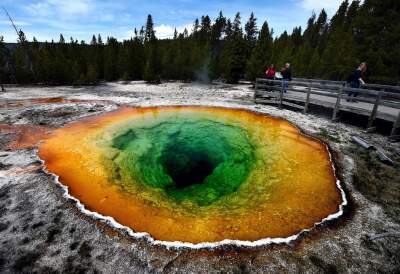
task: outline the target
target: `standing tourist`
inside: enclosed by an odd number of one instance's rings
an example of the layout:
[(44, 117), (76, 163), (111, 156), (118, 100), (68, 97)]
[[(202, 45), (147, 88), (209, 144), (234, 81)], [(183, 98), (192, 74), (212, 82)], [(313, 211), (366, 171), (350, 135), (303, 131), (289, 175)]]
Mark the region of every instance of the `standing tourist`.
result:
[(284, 67), (281, 71), (282, 77), (283, 91), (286, 92), (289, 85), (289, 81), (293, 80), (292, 79), (291, 68), (290, 63), (286, 63)]
[(266, 74), (266, 78), (271, 81), (268, 82), (268, 87), (269, 85), (268, 91), (271, 91), (274, 84), (275, 83), (271, 80), (275, 80), (276, 69), (275, 68), (273, 64), (271, 64), (271, 66), (267, 69)]
[[(347, 81), (350, 85), (351, 88), (358, 89), (362, 86), (360, 85), (365, 85), (365, 81), (362, 78), (363, 73), (365, 73), (367, 66), (366, 62), (362, 62), (358, 67), (349, 77)], [(348, 93), (349, 99), (348, 97), (347, 101), (356, 102), (354, 99), (351, 99), (352, 95), (354, 98), (358, 96), (358, 92), (350, 91)]]
[(267, 69), (266, 74), (266, 78), (270, 80), (274, 80), (275, 78), (276, 70), (273, 64), (271, 64), (271, 66)]

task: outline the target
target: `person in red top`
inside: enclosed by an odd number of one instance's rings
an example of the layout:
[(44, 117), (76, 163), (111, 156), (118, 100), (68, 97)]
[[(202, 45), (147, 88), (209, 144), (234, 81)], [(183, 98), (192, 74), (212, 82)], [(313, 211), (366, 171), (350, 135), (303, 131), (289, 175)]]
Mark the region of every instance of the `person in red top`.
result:
[(272, 80), (276, 79), (275, 78), (276, 70), (273, 64), (271, 64), (271, 66), (267, 69), (266, 74), (266, 78)]
[[(267, 69), (266, 74), (266, 78), (270, 80), (275, 80), (276, 69), (275, 68), (273, 64), (271, 64), (271, 66)], [(274, 84), (274, 82), (273, 81), (269, 81), (268, 85), (272, 87)], [(269, 88), (268, 91), (271, 91), (271, 88)]]

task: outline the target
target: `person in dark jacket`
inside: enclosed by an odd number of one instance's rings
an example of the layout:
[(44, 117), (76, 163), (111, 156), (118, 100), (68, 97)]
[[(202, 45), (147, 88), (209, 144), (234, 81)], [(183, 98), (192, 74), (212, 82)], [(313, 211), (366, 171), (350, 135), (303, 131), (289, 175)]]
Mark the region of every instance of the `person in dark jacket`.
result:
[[(354, 72), (351, 78), (350, 85), (351, 88), (358, 89), (363, 85), (365, 84), (365, 82), (362, 78), (363, 73), (365, 73), (367, 66), (366, 62), (362, 62)], [(359, 92), (350, 91), (348, 94), (349, 97), (357, 97), (358, 93)], [(347, 101), (357, 102), (354, 99), (348, 98)]]
[(290, 63), (286, 63), (284, 68), (282, 68), (281, 73), (282, 74), (283, 88), (284, 92), (286, 92), (290, 81), (292, 80), (292, 76)]

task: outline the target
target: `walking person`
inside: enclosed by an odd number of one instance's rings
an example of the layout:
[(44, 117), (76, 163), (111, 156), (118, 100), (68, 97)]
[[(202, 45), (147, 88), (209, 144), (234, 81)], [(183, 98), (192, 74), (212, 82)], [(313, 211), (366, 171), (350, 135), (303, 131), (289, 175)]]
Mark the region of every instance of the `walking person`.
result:
[(289, 83), (292, 79), (291, 67), (290, 63), (286, 63), (284, 67), (281, 71), (282, 76), (282, 80), (283, 90), (286, 94), (287, 90)]
[(269, 85), (268, 91), (272, 91), (273, 90), (272, 87), (274, 86), (274, 82), (271, 80), (275, 80), (276, 69), (275, 68), (273, 64), (271, 64), (271, 66), (267, 69), (266, 74), (266, 78), (271, 81), (268, 82), (268, 87)]
[[(349, 83), (351, 88), (358, 89), (362, 86), (360, 85), (365, 85), (365, 81), (362, 79), (363, 73), (365, 73), (367, 66), (366, 62), (362, 62), (358, 67), (349, 77), (347, 82)], [(352, 96), (355, 98), (358, 96), (358, 92), (353, 91), (349, 91), (348, 94), (349, 98), (346, 101), (357, 102), (356, 100), (351, 98)]]

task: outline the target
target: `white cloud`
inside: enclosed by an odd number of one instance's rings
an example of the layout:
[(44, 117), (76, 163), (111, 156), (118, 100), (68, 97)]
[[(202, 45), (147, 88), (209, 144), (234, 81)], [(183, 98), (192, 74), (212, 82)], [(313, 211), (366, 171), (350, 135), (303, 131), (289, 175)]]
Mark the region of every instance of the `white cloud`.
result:
[(7, 42), (15, 42), (18, 38), (14, 30), (10, 29), (6, 29), (8, 30), (2, 31), (0, 36), (3, 36), (6, 43)]
[(318, 10), (324, 9), (330, 14), (334, 13), (338, 8), (343, 1), (344, 0), (301, 0), (301, 5), (304, 9), (309, 10), (320, 11)]
[(173, 36), (174, 32), (174, 28), (172, 26), (168, 25), (161, 24), (161, 25), (155, 27), (156, 36), (159, 38), (168, 38), (172, 36)]
[[(174, 27), (170, 25), (161, 24), (161, 25), (154, 27), (155, 33), (157, 37), (157, 38), (162, 39), (168, 38), (172, 38), (174, 34), (175, 27)], [(186, 28), (190, 34), (192, 31), (192, 24), (188, 24), (182, 26), (176, 27), (178, 33), (182, 33), (184, 30)]]
[(47, 0), (48, 3), (54, 6), (58, 7), (59, 10), (64, 13), (71, 14), (85, 14), (89, 12), (91, 5), (92, 4), (90, 0), (67, 0), (69, 1), (61, 0), (62, 1), (56, 0)]
[[(18, 21), (13, 20), (14, 24), (18, 27), (17, 28), (20, 26), (26, 26), (31, 25), (31, 23), (23, 21), (20, 21), (16, 20)], [(8, 20), (0, 20), (0, 25), (10, 25), (11, 27), (11, 22)]]
[(65, 1), (55, 0), (43, 0), (33, 4), (28, 5), (27, 9), (31, 14), (41, 16), (59, 16), (63, 18), (67, 18), (74, 15), (83, 15), (88, 13), (91, 9), (92, 1), (90, 0), (69, 0)]

